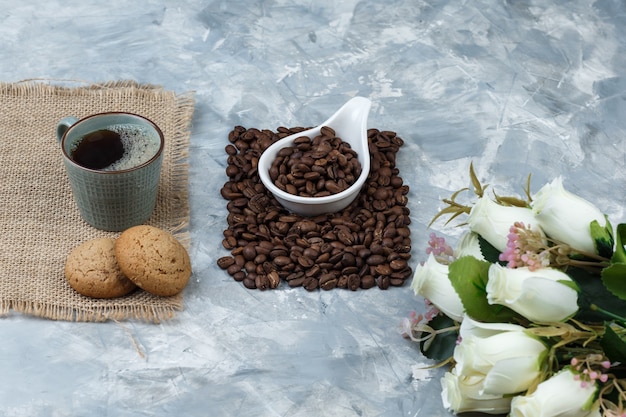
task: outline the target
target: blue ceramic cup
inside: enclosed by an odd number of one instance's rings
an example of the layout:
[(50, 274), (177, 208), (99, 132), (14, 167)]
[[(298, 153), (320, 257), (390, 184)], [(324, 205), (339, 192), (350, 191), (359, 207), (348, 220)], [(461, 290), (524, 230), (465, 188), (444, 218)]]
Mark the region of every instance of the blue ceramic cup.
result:
[[(110, 112), (91, 115), (80, 120), (72, 116), (62, 119), (57, 126), (57, 138), (60, 143), (63, 159), (75, 200), (82, 218), (93, 227), (108, 231), (122, 231), (130, 227), (145, 223), (154, 211), (156, 203), (164, 145), (164, 135), (156, 124), (141, 116), (129, 113)], [(82, 165), (78, 161), (76, 150), (85, 141), (101, 132), (115, 132), (123, 143), (124, 149), (124, 156), (110, 166), (97, 168)]]

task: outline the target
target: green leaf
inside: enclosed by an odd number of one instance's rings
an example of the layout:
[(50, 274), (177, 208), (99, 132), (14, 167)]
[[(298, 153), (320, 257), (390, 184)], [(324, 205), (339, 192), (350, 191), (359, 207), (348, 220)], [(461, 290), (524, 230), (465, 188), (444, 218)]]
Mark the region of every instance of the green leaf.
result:
[(478, 235), (479, 246), (482, 254), (485, 259), (486, 260), (491, 263), (499, 263), (499, 256), (501, 252), (492, 245), (486, 240), (482, 236)]
[[(431, 344), (425, 350), (426, 341), (422, 341), (419, 343), (420, 351), (428, 358), (439, 361), (443, 361), (451, 357), (452, 357), (458, 336), (458, 330), (454, 330), (436, 335)], [(437, 330), (455, 326), (456, 323), (451, 319), (443, 314), (438, 314), (427, 324)]]
[[(605, 334), (602, 338), (600, 343), (605, 353), (611, 362), (615, 362), (626, 363), (626, 342), (611, 326), (609, 322), (605, 326)], [(615, 328), (621, 330), (622, 336), (624, 328)]]
[(612, 225), (609, 221), (607, 216), (605, 214), (606, 224), (603, 228), (595, 219), (590, 225), (590, 229), (591, 235), (595, 242), (597, 251), (599, 255), (607, 258), (611, 258), (613, 251), (613, 246), (614, 242)]
[(479, 260), (471, 256), (465, 256), (454, 261), (449, 265), (448, 276), (455, 290), (459, 295), (467, 314), (474, 319), (483, 322), (507, 322), (520, 317), (515, 312), (505, 306), (488, 304), (486, 288), (488, 279), (488, 271), (491, 264), (490, 262)]
[(580, 292), (580, 288), (578, 286), (574, 281), (564, 280), (558, 280), (557, 282), (570, 288), (577, 292)]
[(602, 270), (602, 281), (608, 290), (614, 295), (625, 301), (626, 299), (626, 263), (617, 263), (609, 266)]
[(626, 263), (626, 223), (618, 224), (616, 231), (616, 247), (611, 260), (614, 263)]
[(607, 316), (591, 308), (592, 304), (621, 317), (626, 317), (626, 302), (618, 297), (612, 294), (603, 283), (602, 279), (597, 276), (579, 268), (569, 267), (566, 272), (576, 283), (580, 289), (578, 299), (579, 311), (575, 317), (580, 320), (594, 322), (604, 322), (607, 318)]

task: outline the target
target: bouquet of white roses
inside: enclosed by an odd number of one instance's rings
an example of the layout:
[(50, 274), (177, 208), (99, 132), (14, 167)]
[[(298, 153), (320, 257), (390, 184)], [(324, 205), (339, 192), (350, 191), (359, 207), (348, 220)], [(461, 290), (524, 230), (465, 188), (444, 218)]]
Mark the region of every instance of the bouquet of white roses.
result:
[(449, 214), (450, 220), (466, 215), (465, 224), (468, 229), (454, 248), (432, 233), (427, 251), (428, 259), (416, 268), (412, 285), (413, 291), (424, 298), (429, 309), (425, 314), (413, 315), (403, 323), (403, 334), (418, 343), (424, 356), (452, 365), (441, 380), (443, 406), (456, 413), (471, 411), (520, 417), (587, 416), (626, 417), (626, 237), (626, 223), (619, 224), (614, 231), (607, 217), (590, 202), (565, 190), (561, 178), (556, 179), (531, 196), (529, 176), (525, 191), (525, 199), (515, 197), (487, 196), (470, 165), (470, 176), (478, 201), (467, 207), (455, 201), (460, 192), (443, 201), (448, 204), (432, 221)]

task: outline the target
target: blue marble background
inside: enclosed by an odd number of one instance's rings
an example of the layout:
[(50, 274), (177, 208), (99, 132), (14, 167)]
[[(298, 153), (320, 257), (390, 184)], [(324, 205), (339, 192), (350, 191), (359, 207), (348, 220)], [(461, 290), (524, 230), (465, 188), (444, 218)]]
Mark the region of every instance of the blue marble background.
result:
[(227, 212), (218, 190), (226, 179), (224, 146), (234, 125), (272, 129), (281, 126), (310, 126), (321, 122), (350, 98), (359, 94), (373, 100), (368, 126), (396, 132), (407, 142), (397, 158), (402, 177), (411, 188), (408, 205), (412, 212), (413, 266), (423, 259), (429, 231), (436, 231), (454, 242), (461, 231), (438, 222), (429, 230), (427, 225), (445, 197), (468, 184), (468, 166), (473, 161), (479, 177), (503, 194), (521, 194), (528, 173), (534, 190), (561, 174), (568, 189), (596, 203), (615, 224), (626, 221), (626, 116), (626, 3), (620, 0), (536, 0), (502, 1), (410, 0), (362, 1), (230, 0), (62, 1), (0, 0), (0, 81), (13, 82), (31, 79), (70, 85), (129, 79), (159, 85), (178, 92), (196, 91), (196, 110), (192, 126), (190, 169), (192, 256), (195, 273), (185, 295), (186, 309), (173, 321), (157, 325), (132, 322), (99, 324), (55, 322), (15, 315), (0, 320), (0, 415), (13, 417), (50, 416), (361, 416), (448, 416), (440, 401), (439, 371), (420, 369), (430, 363), (396, 329), (402, 318), (424, 306), (408, 287), (381, 290), (313, 292), (284, 288), (269, 292), (247, 291), (215, 266), (216, 258), (226, 254), (220, 243)]

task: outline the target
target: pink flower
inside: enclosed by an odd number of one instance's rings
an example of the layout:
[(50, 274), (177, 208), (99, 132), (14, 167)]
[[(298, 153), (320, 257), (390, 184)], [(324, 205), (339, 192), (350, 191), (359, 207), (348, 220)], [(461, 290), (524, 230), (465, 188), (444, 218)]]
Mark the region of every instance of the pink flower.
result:
[(506, 262), (509, 268), (527, 267), (532, 271), (536, 271), (542, 267), (546, 267), (550, 265), (550, 259), (548, 247), (546, 246), (545, 239), (542, 233), (532, 229), (530, 225), (526, 226), (523, 222), (515, 222), (510, 228), (506, 248), (499, 256), (499, 261)]

